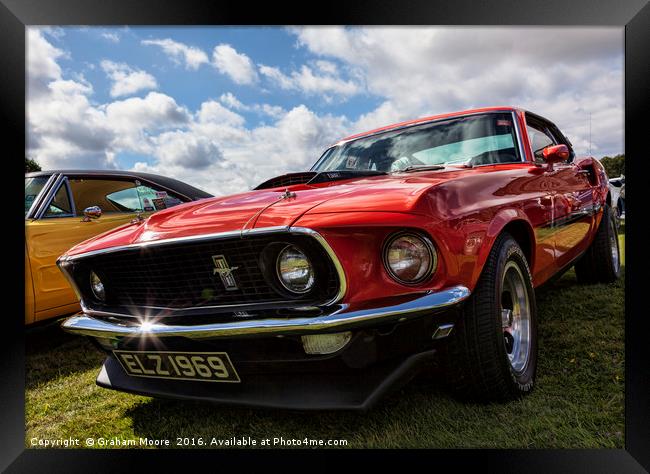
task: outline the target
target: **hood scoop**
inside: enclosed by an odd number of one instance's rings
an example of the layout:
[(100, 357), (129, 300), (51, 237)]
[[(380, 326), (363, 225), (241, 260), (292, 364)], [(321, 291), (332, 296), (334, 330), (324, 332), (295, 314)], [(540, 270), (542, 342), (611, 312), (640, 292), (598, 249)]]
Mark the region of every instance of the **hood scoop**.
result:
[(335, 181), (373, 176), (386, 175), (387, 173), (382, 171), (364, 170), (338, 170), (336, 171), (314, 172), (313, 171), (307, 172), (291, 173), (272, 178), (257, 186), (254, 190), (268, 189), (269, 188), (284, 187), (299, 184), (316, 184)]
[(268, 180), (255, 187), (254, 190), (268, 189), (269, 188), (284, 187), (299, 184), (304, 184), (309, 182), (319, 173), (315, 172), (300, 172), (296, 173), (290, 173), (275, 177)]

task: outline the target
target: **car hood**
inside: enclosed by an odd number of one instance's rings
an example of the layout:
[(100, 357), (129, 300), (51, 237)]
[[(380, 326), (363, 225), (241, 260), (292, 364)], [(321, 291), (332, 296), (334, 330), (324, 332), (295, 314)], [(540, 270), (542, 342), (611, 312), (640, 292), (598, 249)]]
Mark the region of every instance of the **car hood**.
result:
[(447, 171), (421, 172), (414, 174), (385, 175), (310, 185), (303, 184), (280, 188), (253, 191), (225, 197), (205, 199), (184, 204), (155, 213), (141, 223), (127, 225), (83, 243), (67, 252), (71, 255), (105, 247), (204, 234), (239, 231), (263, 227), (289, 226), (304, 214), (364, 211), (404, 212), (426, 214), (428, 209), (421, 203), (421, 197), (428, 189), (467, 171), (455, 169)]

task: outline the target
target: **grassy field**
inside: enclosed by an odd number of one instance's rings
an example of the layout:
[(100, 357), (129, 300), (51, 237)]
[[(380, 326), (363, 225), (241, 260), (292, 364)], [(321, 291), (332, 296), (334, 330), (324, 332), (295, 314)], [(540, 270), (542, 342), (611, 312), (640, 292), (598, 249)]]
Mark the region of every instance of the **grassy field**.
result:
[(177, 437), (230, 439), (234, 437), (302, 439), (346, 439), (349, 447), (522, 448), (623, 448), (624, 441), (624, 278), (610, 285), (578, 285), (572, 269), (560, 279), (537, 292), (540, 336), (537, 385), (533, 393), (522, 400), (506, 404), (477, 405), (457, 402), (445, 390), (441, 374), (434, 369), (419, 376), (401, 390), (388, 397), (371, 412), (364, 414), (332, 412), (316, 413), (226, 408), (204, 403), (159, 400), (101, 389), (94, 384), (103, 356), (84, 338), (65, 335), (55, 328), (28, 336), (26, 392), (26, 446), (30, 448), (32, 439), (79, 438), (82, 448), (87, 437), (129, 440), (142, 438), (169, 439), (173, 445)]

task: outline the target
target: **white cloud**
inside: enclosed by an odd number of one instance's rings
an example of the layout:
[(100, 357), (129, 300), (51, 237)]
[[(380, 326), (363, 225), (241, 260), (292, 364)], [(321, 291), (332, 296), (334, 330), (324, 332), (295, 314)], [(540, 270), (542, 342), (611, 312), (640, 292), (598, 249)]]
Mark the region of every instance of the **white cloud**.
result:
[(245, 110), (248, 108), (244, 104), (235, 97), (231, 92), (227, 92), (222, 94), (219, 99), (223, 104), (232, 109), (241, 110)]
[(112, 166), (106, 151), (114, 137), (113, 131), (106, 125), (103, 113), (92, 106), (89, 97), (93, 91), (92, 87), (81, 75), (75, 80), (67, 80), (62, 77), (62, 70), (57, 61), (68, 57), (68, 53), (52, 45), (43, 35), (44, 31), (52, 35), (50, 30), (29, 27), (27, 31), (27, 66), (28, 70), (27, 97), (28, 155), (37, 159), (44, 169), (59, 167), (95, 167), (108, 168)]
[(120, 36), (118, 33), (112, 32), (103, 32), (100, 36), (110, 42), (115, 44), (120, 42)]
[(61, 40), (65, 35), (65, 31), (62, 27), (54, 26), (48, 26), (46, 27), (41, 27), (40, 30), (44, 33), (53, 38), (56, 40)]
[(268, 103), (245, 105), (230, 92), (220, 95), (219, 101), (228, 108), (241, 111), (251, 111), (261, 115), (269, 116), (269, 117), (277, 119), (286, 114), (286, 110), (279, 106), (267, 104)]
[(228, 44), (218, 44), (213, 51), (213, 66), (221, 73), (227, 75), (237, 84), (252, 84), (258, 81), (258, 76), (253, 63), (247, 55), (237, 52), (233, 47)]
[(117, 97), (126, 95), (130, 95), (142, 90), (152, 89), (156, 89), (158, 85), (155, 77), (145, 71), (134, 69), (124, 63), (118, 63), (108, 60), (102, 60), (100, 64), (102, 68), (112, 82), (110, 93), (111, 97)]
[(278, 86), (283, 89), (291, 89), (295, 88), (295, 84), (290, 77), (281, 72), (279, 68), (260, 64), (259, 69), (261, 74), (274, 82)]
[(39, 29), (31, 28), (27, 28), (27, 70), (29, 71), (28, 78), (28, 92), (30, 96), (34, 97), (47, 92), (47, 85), (50, 81), (60, 79), (62, 71), (57, 61), (60, 58), (65, 57), (66, 53), (62, 50), (57, 48), (47, 41)]
[[(588, 112), (592, 112), (592, 137), (600, 153), (616, 153), (623, 150), (623, 28), (582, 28), (536, 27), (529, 28), (385, 27), (352, 28), (336, 27), (290, 28), (296, 36), (299, 45), (326, 61), (334, 60), (341, 61), (363, 79), (369, 93), (384, 100), (375, 110), (362, 114), (351, 132), (365, 130), (398, 121), (428, 115), (489, 105), (510, 105), (519, 106), (541, 114), (552, 120), (574, 140), (578, 153), (586, 153)], [(276, 72), (271, 71), (278, 83), (288, 82)]]
[(322, 97), (327, 101), (331, 101), (335, 97), (343, 99), (354, 95), (362, 91), (361, 85), (352, 80), (344, 80), (338, 76), (338, 71), (335, 64), (327, 61), (319, 61), (316, 65), (318, 72), (306, 65), (302, 65), (298, 71), (293, 71), (288, 75), (284, 73), (278, 68), (260, 64), (259, 67), (260, 73), (266, 77), (282, 89), (289, 90), (297, 90), (307, 95), (318, 95)]
[(186, 131), (164, 132), (156, 138), (157, 146), (156, 155), (158, 158), (158, 164), (161, 168), (174, 167), (179, 167), (192, 170), (202, 170), (221, 159), (222, 155), (217, 144), (212, 140), (205, 136), (196, 134)]
[(91, 100), (94, 90), (81, 74), (72, 74), (73, 79), (65, 79), (57, 60), (66, 56), (66, 52), (52, 46), (42, 35), (39, 29), (29, 27), (28, 32), (27, 62), (29, 75), (27, 110), (28, 132), (28, 155), (33, 157), (46, 169), (66, 167), (93, 168), (115, 168), (115, 153), (126, 151), (148, 154), (156, 150), (157, 143), (151, 138), (171, 128), (187, 126), (192, 120), (191, 114), (167, 95), (152, 91), (145, 98), (134, 97), (98, 105)]
[(92, 88), (89, 84), (70, 80), (57, 79), (48, 83), (48, 92), (35, 97), (30, 96), (27, 115), (29, 130), (28, 154), (36, 158), (44, 169), (56, 167), (111, 167), (107, 159), (106, 152), (115, 136), (113, 131), (106, 122), (104, 114), (92, 106), (88, 97), (92, 92)]
[(178, 105), (174, 99), (164, 94), (156, 92), (150, 92), (144, 98), (134, 97), (110, 103), (103, 107), (107, 121), (116, 133), (116, 137), (112, 144), (113, 149), (149, 154), (153, 152), (155, 148), (152, 137), (164, 130), (172, 129), (185, 126), (191, 122), (191, 114), (184, 108)]
[(112, 102), (106, 106), (106, 113), (109, 120), (117, 122), (115, 126), (122, 127), (126, 129), (141, 128), (146, 128), (158, 124), (163, 127), (177, 126), (188, 122), (190, 118), (189, 112), (184, 108), (178, 105), (172, 97), (158, 92), (149, 92), (144, 98), (134, 97), (122, 100)]
[(197, 115), (198, 121), (202, 123), (215, 123), (236, 126), (242, 126), (245, 121), (242, 116), (233, 112), (222, 105), (218, 102), (210, 100), (202, 103)]
[(263, 103), (265, 104), (255, 104), (252, 106), (254, 111), (272, 118), (278, 119), (282, 117), (287, 113), (286, 110), (279, 106)]
[(177, 42), (169, 38), (165, 39), (145, 40), (141, 42), (144, 45), (153, 45), (162, 48), (163, 52), (168, 55), (171, 60), (179, 65), (183, 61), (186, 68), (196, 70), (203, 64), (210, 63), (207, 54), (202, 50), (196, 47)]
[(338, 74), (338, 66), (334, 63), (330, 61), (322, 60), (318, 60), (314, 62), (314, 63), (317, 68), (324, 73), (332, 75)]

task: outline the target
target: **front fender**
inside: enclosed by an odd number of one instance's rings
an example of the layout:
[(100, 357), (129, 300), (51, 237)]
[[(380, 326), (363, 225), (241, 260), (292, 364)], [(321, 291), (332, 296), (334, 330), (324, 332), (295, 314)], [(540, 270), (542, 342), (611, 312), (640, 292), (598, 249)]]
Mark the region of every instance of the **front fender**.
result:
[(500, 209), (488, 225), (483, 242), (478, 251), (470, 288), (473, 289), (478, 281), (483, 270), (484, 266), (498, 236), (508, 227), (526, 255), (532, 273), (534, 274), (536, 251), (536, 245), (534, 229), (527, 215), (519, 208)]

